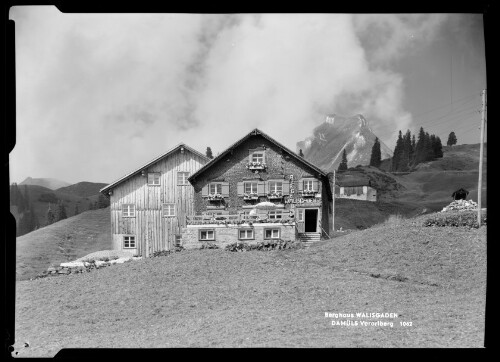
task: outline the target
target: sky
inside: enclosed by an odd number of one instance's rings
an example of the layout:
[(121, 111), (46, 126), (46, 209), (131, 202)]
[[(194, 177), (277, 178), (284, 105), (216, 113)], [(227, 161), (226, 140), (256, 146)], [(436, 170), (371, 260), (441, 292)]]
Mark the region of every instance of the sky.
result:
[(64, 14), (52, 6), (17, 6), (10, 9), (10, 19), (15, 20), (16, 82), (16, 145), (10, 156), (10, 181), (19, 183), (28, 176), (54, 178), (73, 183), (84, 181), (110, 183), (143, 165), (182, 142), (204, 153), (209, 146), (215, 155), (257, 127), (295, 152), (297, 142), (311, 135), (314, 127), (324, 122), (326, 114), (352, 115), (363, 114), (375, 134), (392, 149), (399, 130), (417, 132), (420, 127), (446, 141), (451, 130), (456, 133), (459, 143), (479, 143), (481, 91), (486, 88), (486, 70), (482, 14), (137, 14)]

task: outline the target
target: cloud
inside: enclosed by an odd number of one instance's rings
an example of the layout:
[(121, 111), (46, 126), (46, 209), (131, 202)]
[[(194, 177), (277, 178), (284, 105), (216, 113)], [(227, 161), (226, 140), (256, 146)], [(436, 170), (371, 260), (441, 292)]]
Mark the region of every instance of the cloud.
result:
[[(10, 12), (16, 23), (17, 98), (18, 114), (18, 143), (12, 155), (14, 175), (40, 177), (44, 175), (74, 182), (86, 179), (101, 182), (112, 181), (180, 142), (185, 142), (203, 152), (208, 145), (217, 153), (257, 126), (293, 150), (297, 141), (304, 139), (327, 113), (362, 114), (380, 129), (405, 128), (412, 118), (404, 109), (404, 78), (387, 67), (391, 59), (397, 59), (412, 43), (405, 44), (406, 37), (413, 33), (419, 42), (429, 41), (441, 21), (439, 16), (369, 16), (342, 14), (240, 14), (233, 15), (165, 14), (62, 14), (54, 7), (17, 7)], [(380, 34), (380, 38), (370, 38), (371, 33)]]

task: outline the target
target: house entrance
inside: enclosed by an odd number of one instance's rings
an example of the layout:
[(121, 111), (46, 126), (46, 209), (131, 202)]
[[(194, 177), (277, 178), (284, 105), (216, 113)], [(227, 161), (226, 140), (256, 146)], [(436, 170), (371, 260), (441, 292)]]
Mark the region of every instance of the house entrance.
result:
[(317, 223), (318, 209), (305, 209), (304, 212), (304, 231), (307, 232), (316, 232), (317, 230)]

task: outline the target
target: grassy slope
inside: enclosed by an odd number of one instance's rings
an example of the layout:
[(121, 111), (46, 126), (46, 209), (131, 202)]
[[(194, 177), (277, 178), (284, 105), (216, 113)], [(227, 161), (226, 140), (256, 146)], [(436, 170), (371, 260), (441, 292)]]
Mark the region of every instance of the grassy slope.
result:
[(63, 262), (74, 260), (92, 252), (111, 249), (110, 218), (110, 209), (105, 209), (86, 211), (80, 214), (26, 234), (16, 239), (16, 279), (20, 280), (29, 278), (45, 270), (52, 264), (57, 265)]
[[(17, 282), (16, 319), (16, 346), (21, 349), (19, 356), (51, 356), (64, 347), (291, 347), (479, 347), (483, 346), (486, 266), (486, 239), (485, 226), (478, 230), (451, 228), (424, 228), (412, 223), (416, 219), (403, 221), (400, 225), (383, 225), (319, 243), (309, 249), (274, 252), (231, 253), (220, 250), (187, 251), (164, 257), (143, 260), (110, 267), (84, 274)], [(324, 312), (348, 313), (365, 312), (392, 312), (400, 314), (394, 327), (350, 327), (332, 326)], [(412, 327), (400, 327), (399, 321), (412, 321)], [(395, 276), (408, 279), (403, 282), (389, 279)], [(26, 340), (31, 344), (29, 348), (21, 347)]]
[(106, 183), (84, 182), (80, 182), (75, 184), (57, 189), (57, 191), (82, 197), (87, 197), (97, 195), (99, 194), (99, 190), (107, 185)]

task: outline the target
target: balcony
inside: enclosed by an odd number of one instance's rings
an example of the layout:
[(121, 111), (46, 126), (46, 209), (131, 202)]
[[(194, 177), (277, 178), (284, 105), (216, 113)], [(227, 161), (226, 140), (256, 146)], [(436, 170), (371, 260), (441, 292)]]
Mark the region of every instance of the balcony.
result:
[(295, 221), (294, 216), (282, 214), (280, 218), (270, 218), (269, 214), (251, 215), (230, 214), (228, 215), (218, 215), (210, 216), (212, 215), (194, 216), (186, 216), (186, 225), (222, 225), (233, 226), (245, 224), (249, 226), (254, 224), (267, 223), (293, 225)]

